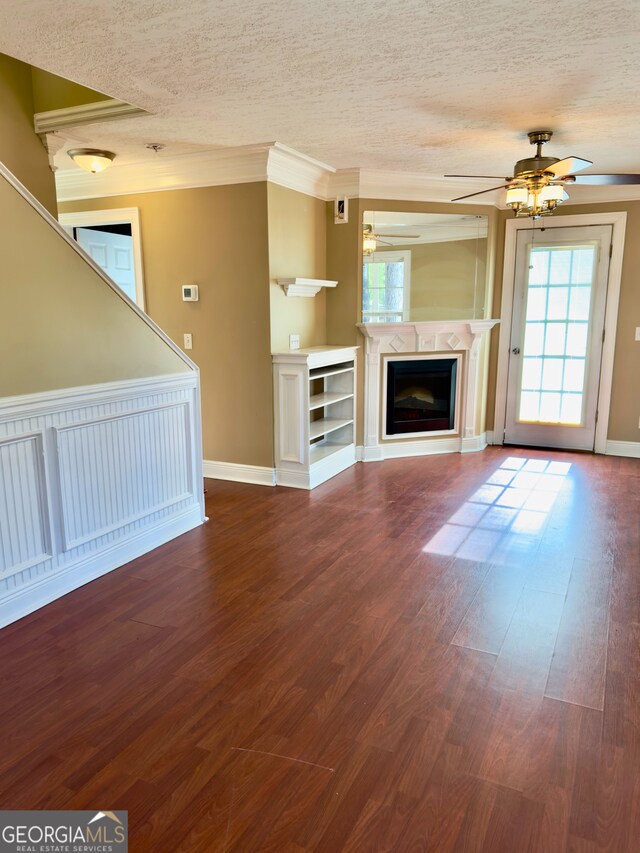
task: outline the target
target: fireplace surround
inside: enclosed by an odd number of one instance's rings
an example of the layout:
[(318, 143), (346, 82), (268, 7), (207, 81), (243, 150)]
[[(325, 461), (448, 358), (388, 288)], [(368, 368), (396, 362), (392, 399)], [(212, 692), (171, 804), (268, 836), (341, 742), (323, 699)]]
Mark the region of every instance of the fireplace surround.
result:
[[(500, 320), (489, 319), (485, 320), (466, 320), (359, 324), (358, 327), (365, 339), (363, 443), (357, 451), (362, 461), (378, 461), (387, 458), (428, 455), (436, 453), (477, 451), (485, 448), (487, 443), (482, 414), (488, 364), (488, 334)], [(386, 427), (387, 362), (395, 359), (405, 361), (426, 361), (430, 359), (456, 359), (456, 392), (453, 429), (424, 430), (419, 433), (388, 433)]]

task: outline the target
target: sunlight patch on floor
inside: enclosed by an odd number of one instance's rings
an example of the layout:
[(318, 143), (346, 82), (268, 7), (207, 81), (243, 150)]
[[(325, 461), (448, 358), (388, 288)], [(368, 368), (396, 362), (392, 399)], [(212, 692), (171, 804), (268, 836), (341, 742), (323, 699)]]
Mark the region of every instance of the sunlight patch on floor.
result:
[(476, 560), (489, 560), (507, 536), (535, 537), (541, 531), (571, 468), (571, 463), (516, 457), (509, 457), (451, 517), (423, 548), (424, 552)]

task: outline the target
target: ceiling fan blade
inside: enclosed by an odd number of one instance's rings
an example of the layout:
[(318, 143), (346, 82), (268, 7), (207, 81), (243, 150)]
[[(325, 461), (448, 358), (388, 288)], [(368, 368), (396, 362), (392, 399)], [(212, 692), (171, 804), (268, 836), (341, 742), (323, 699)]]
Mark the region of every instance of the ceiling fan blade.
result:
[(640, 174), (588, 174), (576, 176), (570, 175), (572, 184), (604, 185), (629, 185), (640, 184)]
[(502, 185), (466, 195), (452, 199), (452, 203), (453, 202), (473, 197), (482, 194), (494, 191), (500, 189), (504, 189), (508, 187), (508, 183), (504, 185)]
[(422, 235), (418, 234), (390, 234), (386, 233), (376, 232), (374, 236), (377, 238), (380, 237), (384, 237), (396, 239), (417, 239)]
[(508, 180), (512, 180), (512, 178), (500, 176), (474, 175), (466, 175), (450, 174), (448, 175), (444, 175), (445, 178), (468, 178), (489, 179)]
[(586, 168), (592, 164), (592, 162), (584, 159), (572, 156), (563, 159), (545, 168), (545, 170), (552, 173), (558, 177), (571, 174)]

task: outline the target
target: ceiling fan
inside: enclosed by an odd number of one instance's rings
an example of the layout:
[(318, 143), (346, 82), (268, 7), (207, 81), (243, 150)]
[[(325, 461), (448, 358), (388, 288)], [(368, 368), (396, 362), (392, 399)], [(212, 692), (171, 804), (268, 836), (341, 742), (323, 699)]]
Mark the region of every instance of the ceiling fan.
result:
[(579, 184), (602, 185), (619, 185), (640, 184), (640, 174), (595, 174), (579, 175), (573, 174), (592, 165), (592, 161), (573, 156), (562, 159), (542, 156), (542, 146), (552, 138), (552, 131), (543, 130), (528, 132), (529, 142), (537, 147), (534, 156), (520, 160), (515, 164), (513, 177), (498, 178), (497, 176), (475, 175), (445, 175), (445, 177), (458, 178), (502, 179), (505, 183), (486, 190), (465, 195), (451, 200), (458, 201), (500, 189), (507, 189), (506, 203), (518, 217), (528, 216), (535, 219), (553, 213), (557, 206), (569, 197), (564, 189), (566, 185)]
[[(385, 245), (395, 245), (395, 241), (405, 239), (418, 239), (422, 235), (416, 234), (388, 234), (375, 231), (373, 224), (363, 224), (363, 253), (368, 255), (376, 251), (378, 243)], [(383, 238), (391, 238), (392, 242)]]

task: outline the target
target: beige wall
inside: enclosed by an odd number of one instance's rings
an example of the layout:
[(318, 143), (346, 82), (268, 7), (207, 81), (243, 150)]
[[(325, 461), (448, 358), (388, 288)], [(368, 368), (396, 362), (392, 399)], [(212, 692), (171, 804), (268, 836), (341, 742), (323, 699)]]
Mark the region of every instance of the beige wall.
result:
[(326, 295), (324, 289), (313, 298), (301, 297), (287, 297), (277, 282), (278, 278), (302, 277), (320, 279), (326, 279), (326, 230), (325, 205), (323, 201), (277, 185), (268, 183), (268, 216), (271, 330), (271, 351), (289, 350), (289, 334), (299, 334), (301, 347), (315, 346), (326, 343)]
[[(189, 354), (201, 370), (204, 457), (210, 460), (272, 467), (273, 463), (271, 358), (270, 353), (268, 228), (267, 223), (267, 183), (257, 183), (149, 193), (60, 204), (61, 212), (137, 207), (140, 215), (147, 313), (180, 345), (186, 332), (193, 334), (193, 349)], [(198, 283), (201, 301), (185, 304), (181, 298), (181, 284)]]
[(33, 129), (34, 108), (32, 90), (31, 67), (0, 53), (0, 160), (51, 213), (56, 214), (56, 198), (54, 177), (49, 167), (47, 152)]
[[(333, 220), (334, 214), (333, 202), (326, 204), (327, 228), (327, 278), (339, 280), (338, 287), (327, 294), (327, 341), (331, 344), (356, 344), (360, 346), (357, 383), (358, 403), (357, 430), (357, 444), (363, 443), (364, 387), (364, 339), (355, 327), (361, 318), (362, 256), (362, 213), (369, 210), (445, 213), (484, 215), (488, 217), (488, 252), (486, 274), (489, 305), (493, 281), (497, 223), (497, 212), (493, 207), (444, 203), (412, 202), (397, 200), (349, 199), (349, 222), (336, 225)], [(487, 356), (483, 349), (482, 358)], [(478, 422), (482, 424), (481, 415)]]
[(68, 108), (109, 99), (109, 96), (86, 87), (38, 68), (31, 67), (34, 112), (43, 112), (56, 109)]
[(471, 239), (379, 248), (375, 253), (405, 249), (411, 251), (411, 286), (410, 319), (416, 321), (483, 318), (486, 278), (487, 238)]
[(3, 280), (0, 292), (0, 398), (105, 382), (188, 371), (189, 367), (102, 279), (67, 242), (5, 179), (0, 177), (0, 252)]
[[(640, 343), (634, 341), (635, 326), (640, 326), (640, 286), (638, 282), (638, 270), (640, 266), (640, 201), (627, 202), (562, 206), (554, 216), (606, 213), (616, 211), (627, 211), (627, 220), (613, 374), (613, 381), (608, 436), (609, 440), (640, 442), (638, 423), (640, 416)], [(502, 294), (502, 284), (505, 222), (514, 215), (509, 212), (501, 211), (497, 255), (497, 264), (493, 305), (494, 316), (499, 316)], [(497, 349), (498, 332), (494, 330), (491, 350), (489, 392), (487, 404), (487, 429), (493, 429), (495, 405), (495, 387), (498, 354)]]

